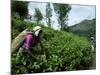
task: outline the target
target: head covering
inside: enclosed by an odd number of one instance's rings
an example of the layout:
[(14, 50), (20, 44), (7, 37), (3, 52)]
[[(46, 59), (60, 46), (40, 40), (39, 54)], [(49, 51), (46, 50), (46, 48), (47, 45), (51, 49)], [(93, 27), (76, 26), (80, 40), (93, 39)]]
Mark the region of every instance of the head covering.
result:
[(41, 29), (41, 27), (39, 26), (34, 27), (33, 29), (35, 36), (38, 36)]

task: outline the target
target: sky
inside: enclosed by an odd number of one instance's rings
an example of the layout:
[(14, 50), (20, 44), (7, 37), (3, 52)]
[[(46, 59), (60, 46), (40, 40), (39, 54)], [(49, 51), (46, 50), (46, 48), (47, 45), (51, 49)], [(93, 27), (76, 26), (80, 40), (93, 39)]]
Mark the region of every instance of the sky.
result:
[[(70, 11), (68, 15), (68, 20), (69, 18), (68, 22), (68, 26), (71, 26), (80, 22), (86, 19), (90, 20), (97, 17), (96, 16), (95, 14), (97, 13), (95, 12), (96, 10), (95, 6), (91, 6), (81, 5), (71, 5), (72, 9)], [(35, 8), (39, 8), (42, 13), (44, 17), (44, 19), (42, 20), (42, 24), (43, 22), (46, 26), (46, 22), (45, 19), (46, 21), (45, 16), (46, 3), (40, 3), (34, 2), (30, 2), (28, 7), (29, 13), (29, 14), (34, 15), (34, 10)], [(53, 8), (52, 12), (53, 16), (51, 18), (53, 27), (52, 25), (52, 27), (56, 29), (59, 29), (60, 27), (58, 23), (56, 13), (54, 11), (52, 4), (51, 5), (52, 10)]]
[(69, 23), (68, 21), (69, 25), (73, 25), (80, 22), (85, 19), (91, 20), (92, 19), (96, 17), (95, 12), (96, 14), (95, 10), (95, 6), (90, 6), (76, 5), (72, 5), (72, 8), (69, 14)]

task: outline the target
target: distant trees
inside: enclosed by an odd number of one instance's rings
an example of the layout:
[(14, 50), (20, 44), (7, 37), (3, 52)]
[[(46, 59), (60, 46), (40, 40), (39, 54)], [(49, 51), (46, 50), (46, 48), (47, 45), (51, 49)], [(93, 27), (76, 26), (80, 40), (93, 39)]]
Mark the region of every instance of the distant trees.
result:
[[(71, 9), (71, 6), (67, 4), (63, 4), (53, 3), (53, 5), (54, 9), (51, 8), (52, 3), (51, 5), (51, 3), (47, 3), (46, 5), (45, 14), (46, 12), (45, 18), (46, 16), (46, 22), (49, 28), (50, 27), (51, 27), (52, 22), (51, 18), (53, 14), (54, 15), (53, 13), (52, 15), (52, 10), (54, 10), (57, 15), (58, 19), (57, 19), (59, 24), (61, 28), (61, 30), (63, 30), (67, 28), (68, 14)], [(27, 20), (31, 20), (32, 16), (30, 14), (29, 16), (28, 10), (28, 6), (29, 2), (23, 1), (16, 1), (12, 0), (11, 5), (12, 17), (15, 17), (16, 19), (16, 17), (22, 20), (27, 19)], [(33, 17), (34, 15), (34, 19), (36, 23), (37, 21), (37, 25), (43, 18), (42, 12), (38, 9), (40, 8), (35, 8), (35, 11)]]
[(19, 16), (21, 20), (25, 20), (23, 19), (27, 18), (28, 12), (28, 2), (22, 1), (12, 1), (11, 3), (12, 7), (11, 5), (12, 16), (16, 15), (17, 12), (17, 16)]
[(51, 27), (51, 19), (50, 19), (52, 16), (52, 10), (50, 6), (50, 3), (47, 3), (46, 8), (46, 21), (48, 26)]
[(53, 6), (54, 6), (54, 10), (58, 17), (58, 23), (60, 24), (61, 28), (61, 30), (65, 30), (63, 29), (67, 28), (68, 15), (69, 11), (71, 10), (71, 6), (67, 4), (62, 4), (54, 3)]
[(38, 24), (43, 18), (43, 16), (40, 10), (38, 9), (40, 8), (35, 8), (34, 18), (37, 23)]

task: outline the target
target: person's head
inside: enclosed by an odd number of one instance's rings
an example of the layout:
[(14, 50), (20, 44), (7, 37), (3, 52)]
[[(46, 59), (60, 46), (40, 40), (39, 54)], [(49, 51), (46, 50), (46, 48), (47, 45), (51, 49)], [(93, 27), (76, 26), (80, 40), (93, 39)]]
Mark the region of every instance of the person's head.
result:
[(41, 36), (42, 32), (42, 30), (40, 30), (38, 36)]
[(40, 26), (37, 26), (33, 28), (34, 35), (36, 36), (40, 36), (42, 34), (42, 30)]

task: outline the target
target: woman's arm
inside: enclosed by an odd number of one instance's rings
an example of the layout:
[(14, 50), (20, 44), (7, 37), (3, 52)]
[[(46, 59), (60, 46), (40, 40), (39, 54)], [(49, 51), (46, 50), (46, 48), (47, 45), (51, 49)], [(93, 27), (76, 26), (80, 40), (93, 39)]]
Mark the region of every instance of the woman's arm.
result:
[(26, 49), (27, 52), (34, 58), (35, 58), (31, 52), (29, 51), (31, 50)]

